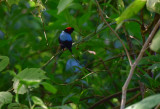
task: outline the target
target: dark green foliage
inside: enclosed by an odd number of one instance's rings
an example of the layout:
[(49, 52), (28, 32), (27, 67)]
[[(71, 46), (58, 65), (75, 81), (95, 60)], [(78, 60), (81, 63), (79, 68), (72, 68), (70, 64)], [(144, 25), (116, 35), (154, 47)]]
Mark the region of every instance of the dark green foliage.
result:
[[(102, 20), (95, 1), (93, 0), (0, 0), (0, 84), (0, 108), (5, 109), (77, 109), (87, 109), (95, 106), (96, 109), (111, 109), (120, 105), (121, 99), (121, 90), (128, 75), (130, 70), (130, 66), (123, 47), (118, 39)], [(155, 0), (135, 0), (133, 3), (133, 0), (99, 0), (99, 3), (107, 22), (111, 24), (111, 26), (119, 35), (129, 52), (132, 60), (134, 62), (140, 52), (142, 46), (148, 37), (154, 26), (159, 18), (158, 11), (157, 12), (159, 2)], [(156, 36), (152, 42), (151, 47), (155, 52), (151, 51), (149, 46), (140, 62), (139, 62), (129, 86), (129, 90), (127, 93), (127, 100), (134, 98), (133, 100), (130, 100), (128, 106), (134, 104), (134, 106), (142, 106), (142, 109), (146, 109), (145, 104), (150, 105), (149, 109), (153, 108), (160, 103), (159, 98), (160, 82), (160, 75), (159, 32), (158, 30)], [(76, 60), (73, 57), (69, 51), (67, 50), (61, 54), (59, 48), (58, 37), (62, 30), (69, 26), (74, 28), (76, 30), (72, 33), (73, 45), (72, 50)], [(144, 97), (152, 96), (143, 100), (141, 96), (133, 98), (141, 90), (137, 87), (144, 89)], [(147, 2), (156, 2), (156, 7), (147, 4), (147, 9), (145, 6)], [(45, 63), (53, 56), (55, 56), (51, 62), (45, 66)], [(44, 35), (44, 31), (47, 37), (47, 41)], [(58, 52), (62, 56), (56, 55)], [(144, 88), (140, 84), (141, 82), (144, 86)], [(151, 95), (156, 94), (158, 95), (151, 96)], [(118, 22), (118, 26), (115, 24)]]

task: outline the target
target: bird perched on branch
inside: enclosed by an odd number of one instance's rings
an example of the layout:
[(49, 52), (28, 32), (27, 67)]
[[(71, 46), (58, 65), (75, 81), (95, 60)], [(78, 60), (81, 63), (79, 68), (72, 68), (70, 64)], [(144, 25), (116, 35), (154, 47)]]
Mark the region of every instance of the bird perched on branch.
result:
[(67, 27), (64, 31), (62, 31), (59, 37), (59, 42), (62, 50), (63, 49), (64, 51), (65, 48), (69, 49), (69, 50), (72, 54), (72, 48), (71, 50), (72, 46), (72, 39), (71, 34), (74, 30), (75, 29), (71, 27)]

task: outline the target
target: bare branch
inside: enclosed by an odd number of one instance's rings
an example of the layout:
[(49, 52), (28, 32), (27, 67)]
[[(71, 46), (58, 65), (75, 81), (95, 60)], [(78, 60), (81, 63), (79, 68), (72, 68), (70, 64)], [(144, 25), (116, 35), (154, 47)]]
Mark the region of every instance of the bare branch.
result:
[[(138, 96), (142, 94), (140, 93), (137, 94), (131, 98), (125, 103), (128, 104), (130, 103), (138, 97), (140, 97)], [(115, 109), (120, 109), (120, 104), (119, 106), (112, 108)]]
[(145, 51), (148, 46), (149, 42), (151, 41), (155, 34), (155, 33), (157, 30), (160, 24), (160, 18), (159, 20), (153, 29), (145, 43), (142, 48), (139, 54), (137, 59), (135, 61), (131, 67), (130, 72), (126, 81), (122, 89), (122, 96), (121, 105), (121, 109), (124, 109), (125, 108), (126, 98), (126, 92), (131, 79), (135, 69), (137, 65), (141, 59)]

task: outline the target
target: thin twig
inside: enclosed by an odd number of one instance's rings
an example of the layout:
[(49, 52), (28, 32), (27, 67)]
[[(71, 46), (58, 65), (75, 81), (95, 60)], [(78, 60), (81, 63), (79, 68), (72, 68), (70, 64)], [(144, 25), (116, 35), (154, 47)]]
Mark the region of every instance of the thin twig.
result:
[[(107, 101), (112, 98), (115, 97), (119, 96), (123, 93), (122, 92), (118, 92), (116, 93), (103, 98), (90, 107), (89, 109), (93, 109), (97, 106), (105, 102), (106, 101)], [(134, 92), (140, 89), (138, 88), (140, 87), (135, 87), (137, 88), (128, 89), (127, 92)]]
[(96, 72), (92, 72), (90, 73), (89, 73), (86, 75), (80, 78), (73, 81), (74, 82), (66, 83), (57, 83), (53, 81), (52, 82), (57, 85), (65, 86), (69, 85), (74, 84), (74, 83), (86, 78), (87, 77), (93, 74), (94, 73)]
[(130, 65), (131, 67), (132, 63), (132, 62), (128, 51), (125, 45), (118, 34), (116, 33), (105, 19), (102, 13), (102, 9), (101, 9), (99, 4), (97, 0), (95, 0), (97, 4), (99, 11), (101, 17), (103, 21), (110, 29), (120, 41), (127, 55)]
[(141, 59), (145, 51), (148, 46), (148, 45), (153, 37), (154, 37), (155, 33), (157, 30), (160, 24), (160, 18), (159, 20), (153, 29), (145, 43), (142, 48), (139, 54), (137, 59), (135, 61), (131, 67), (130, 72), (126, 81), (122, 89), (122, 96), (121, 105), (121, 109), (124, 109), (125, 108), (126, 98), (126, 92), (131, 79), (133, 75), (135, 69), (137, 65)]
[(52, 50), (54, 48), (45, 48), (47, 49), (43, 49), (30, 54), (23, 58), (28, 58), (26, 59), (30, 58), (35, 55), (40, 54), (44, 52)]
[(141, 33), (143, 41), (143, 45), (145, 42), (145, 37), (144, 33), (145, 29), (144, 24), (143, 13), (143, 9), (141, 9), (141, 13), (140, 18), (142, 23), (141, 28)]
[(43, 25), (43, 29), (45, 38), (47, 43), (47, 46), (49, 46), (46, 34), (44, 24), (43, 20), (41, 15), (39, 15), (39, 19), (40, 18)]
[(63, 50), (61, 50), (58, 52), (49, 59), (41, 68), (42, 69), (44, 69), (54, 58), (63, 53)]

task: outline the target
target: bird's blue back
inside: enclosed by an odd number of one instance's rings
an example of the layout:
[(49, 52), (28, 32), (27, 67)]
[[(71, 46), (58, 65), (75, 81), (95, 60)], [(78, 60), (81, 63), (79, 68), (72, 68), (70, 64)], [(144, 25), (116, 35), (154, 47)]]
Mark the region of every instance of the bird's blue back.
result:
[(70, 34), (65, 32), (66, 31), (62, 31), (62, 32), (59, 37), (61, 41), (72, 41), (72, 39)]

